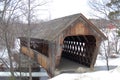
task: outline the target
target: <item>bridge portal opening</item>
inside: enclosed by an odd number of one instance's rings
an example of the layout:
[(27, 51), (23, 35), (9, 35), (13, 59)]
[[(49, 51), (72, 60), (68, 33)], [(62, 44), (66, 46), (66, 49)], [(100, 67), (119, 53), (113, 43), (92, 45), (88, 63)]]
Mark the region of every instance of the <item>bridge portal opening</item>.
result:
[[(70, 62), (65, 62), (64, 60), (71, 61), (72, 61), (72, 63), (75, 62), (75, 65), (77, 63), (87, 67), (90, 67), (91, 61), (92, 63), (93, 54), (95, 50), (96, 46), (96, 40), (94, 36), (90, 35), (82, 35), (78, 36), (68, 36), (64, 39), (63, 43), (62, 54), (62, 58), (60, 59), (64, 58), (62, 64), (63, 62), (64, 64), (62, 65), (68, 65), (66, 64)], [(71, 65), (73, 64), (69, 64)]]

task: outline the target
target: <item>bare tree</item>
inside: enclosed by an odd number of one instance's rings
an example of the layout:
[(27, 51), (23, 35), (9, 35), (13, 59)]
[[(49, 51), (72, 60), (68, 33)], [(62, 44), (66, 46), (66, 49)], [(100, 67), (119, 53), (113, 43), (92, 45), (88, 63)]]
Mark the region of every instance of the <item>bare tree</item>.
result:
[(12, 28), (10, 28), (12, 24), (13, 15), (17, 12), (18, 5), (20, 1), (21, 0), (3, 0), (0, 2), (2, 9), (1, 7), (0, 17), (1, 21), (0, 19), (0, 28), (2, 35), (0, 37), (4, 42), (5, 47), (6, 47), (9, 59), (10, 65), (10, 71), (12, 75), (12, 79), (15, 80), (14, 74), (14, 70), (12, 60), (12, 50), (11, 50), (14, 39), (14, 35), (13, 37), (14, 31), (13, 33)]
[[(102, 43), (101, 47), (103, 51), (100, 50), (100, 53), (104, 55), (105, 57), (107, 68), (109, 71), (109, 63), (108, 65), (109, 61), (109, 56), (112, 52), (113, 54), (113, 50), (115, 53), (119, 53), (120, 49), (119, 49), (120, 47), (117, 46), (119, 46), (118, 42), (119, 44), (119, 36), (118, 38), (117, 34), (120, 24), (120, 22), (118, 22), (116, 21), (120, 19), (119, 17), (120, 17), (119, 13), (120, 15), (120, 1), (118, 0), (89, 0), (89, 4), (90, 6), (94, 11), (95, 12), (91, 14), (93, 15), (99, 19), (100, 20), (105, 20), (110, 22), (108, 23), (112, 23), (117, 29), (113, 32), (117, 32), (116, 33), (112, 33), (112, 36), (110, 34), (110, 29), (109, 31), (107, 27), (109, 26), (103, 26), (104, 23), (101, 23), (101, 28), (105, 27), (107, 28), (101, 29), (104, 33), (105, 33), (108, 38), (108, 40), (103, 42), (103, 45)], [(112, 41), (109, 39), (113, 36), (114, 34), (114, 40)], [(114, 44), (115, 46), (112, 45)], [(96, 13), (98, 14), (95, 14)]]
[[(35, 21), (36, 17), (35, 19), (36, 15), (33, 13), (36, 13), (36, 11), (41, 11), (41, 8), (40, 10), (36, 10), (40, 8), (37, 7), (40, 7), (46, 4), (47, 2), (48, 4), (48, 1), (42, 0), (41, 1), (39, 0), (36, 2), (36, 0), (22, 0), (24, 1), (20, 0), (1, 0), (0, 3), (1, 7), (0, 8), (0, 40), (4, 42), (3, 43), (2, 45), (4, 45), (6, 47), (8, 54), (10, 65), (10, 71), (12, 75), (12, 78), (15, 79), (14, 73), (14, 69), (12, 57), (13, 52), (12, 51), (13, 46), (15, 39), (17, 35), (15, 34), (17, 33), (15, 28), (18, 26), (15, 26), (15, 20), (18, 19), (22, 21), (24, 25), (27, 23), (27, 27), (26, 28), (22, 34), (18, 34), (20, 35), (24, 35), (28, 40), (28, 48), (30, 52), (30, 39), (32, 32), (31, 34), (31, 30), (33, 30), (33, 27), (30, 25)], [(30, 75), (30, 80), (32, 80), (31, 70), (31, 66), (30, 57), (29, 59), (29, 63), (30, 63), (29, 67)], [(20, 33), (20, 31), (17, 32)], [(0, 59), (2, 59), (1, 57)]]
[[(37, 14), (37, 11), (41, 11), (42, 13), (42, 10), (41, 9), (36, 11), (36, 9), (37, 9), (43, 6), (48, 3), (48, 1), (42, 0), (26, 0), (22, 2), (21, 3), (22, 7), (21, 8), (21, 13), (23, 14), (22, 17), (23, 15), (26, 22), (24, 23), (27, 23), (27, 27), (26, 30), (27, 30), (24, 34), (27, 39), (28, 55), (30, 52), (30, 48), (31, 50), (30, 46), (31, 38), (32, 31), (33, 31), (35, 27), (31, 25), (33, 22), (34, 24), (34, 22), (36, 18), (35, 10)], [(31, 67), (32, 69), (31, 62), (32, 64), (31, 59), (31, 58), (28, 59), (29, 67), (29, 76), (30, 74), (29, 80), (32, 80), (32, 73), (31, 75), (32, 72)]]

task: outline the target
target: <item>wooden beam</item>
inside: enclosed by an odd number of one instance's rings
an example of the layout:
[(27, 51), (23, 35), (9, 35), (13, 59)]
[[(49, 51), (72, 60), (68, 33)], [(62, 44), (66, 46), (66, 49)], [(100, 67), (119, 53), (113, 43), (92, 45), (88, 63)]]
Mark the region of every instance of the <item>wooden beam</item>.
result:
[[(49, 63), (49, 59), (48, 59), (49, 58), (40, 53), (39, 52), (35, 51), (34, 50), (30, 49), (30, 51), (28, 51), (28, 48), (23, 46), (21, 47), (21, 52), (34, 60), (36, 60), (45, 69), (48, 70), (48, 66), (49, 64), (48, 64)], [(37, 56), (35, 57), (35, 55)], [(29, 52), (29, 53), (28, 53)], [(37, 59), (36, 59), (37, 58)]]
[(29, 49), (27, 47), (23, 46), (21, 46), (21, 52), (26, 55), (33, 59), (34, 59), (34, 53), (32, 49), (31, 48), (29, 52)]

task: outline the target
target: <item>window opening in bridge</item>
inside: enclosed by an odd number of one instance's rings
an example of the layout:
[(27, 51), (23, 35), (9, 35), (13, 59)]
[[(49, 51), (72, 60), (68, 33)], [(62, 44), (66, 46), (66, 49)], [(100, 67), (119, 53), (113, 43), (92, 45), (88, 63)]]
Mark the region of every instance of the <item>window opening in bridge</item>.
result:
[(63, 46), (62, 57), (63, 57), (76, 62), (80, 64), (84, 65), (88, 67), (90, 67), (90, 66), (92, 59), (93, 55), (96, 45), (96, 40), (94, 36), (90, 35), (83, 35), (79, 36), (69, 36), (64, 39)]
[[(41, 39), (30, 38), (30, 48), (36, 51), (37, 51), (42, 54), (48, 57), (48, 41)], [(27, 47), (28, 45), (27, 46), (28, 40), (26, 37), (20, 37), (21, 45)]]

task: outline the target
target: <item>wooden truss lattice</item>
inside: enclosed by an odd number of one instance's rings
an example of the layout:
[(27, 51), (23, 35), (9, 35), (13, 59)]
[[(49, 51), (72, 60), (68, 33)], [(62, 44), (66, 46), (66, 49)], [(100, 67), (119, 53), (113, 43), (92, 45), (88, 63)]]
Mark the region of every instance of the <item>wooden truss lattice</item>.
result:
[(94, 37), (92, 36), (69, 36), (71, 37), (66, 37), (64, 40), (64, 42), (62, 56), (69, 59), (79, 63), (86, 66), (90, 67), (91, 61), (92, 61), (93, 53), (95, 49), (96, 45), (96, 41)]

